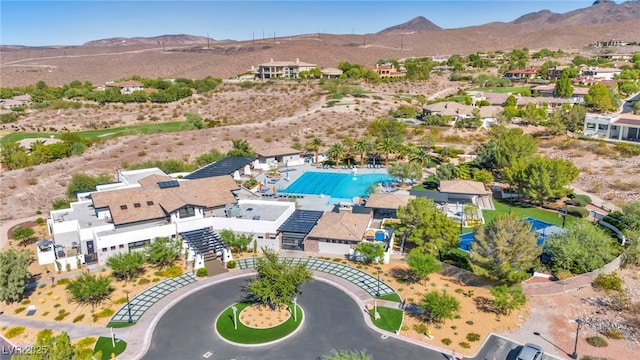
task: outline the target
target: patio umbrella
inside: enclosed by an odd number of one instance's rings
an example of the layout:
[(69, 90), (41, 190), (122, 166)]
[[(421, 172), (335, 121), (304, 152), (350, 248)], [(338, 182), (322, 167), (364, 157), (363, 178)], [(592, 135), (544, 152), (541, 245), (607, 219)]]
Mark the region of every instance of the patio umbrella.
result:
[(248, 176), (251, 176), (251, 169), (249, 165), (247, 165), (249, 164), (245, 165), (244, 170), (244, 174)]
[(238, 181), (242, 179), (241, 178), (238, 170), (236, 170), (233, 175), (233, 179)]

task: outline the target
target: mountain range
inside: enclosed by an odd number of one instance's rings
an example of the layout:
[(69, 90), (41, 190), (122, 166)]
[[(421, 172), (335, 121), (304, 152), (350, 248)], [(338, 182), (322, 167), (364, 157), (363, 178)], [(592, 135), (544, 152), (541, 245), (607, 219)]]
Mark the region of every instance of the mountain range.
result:
[(421, 16), (372, 34), (326, 34), (320, 33), (245, 41), (219, 40), (189, 35), (166, 35), (154, 37), (116, 38), (92, 41), (80, 46), (27, 47), (21, 46), (0, 46), (2, 53), (0, 71), (3, 86), (22, 86), (43, 80), (52, 85), (60, 85), (78, 79), (99, 83), (132, 76), (174, 78), (182, 77), (195, 79), (210, 76), (225, 78), (247, 72), (253, 66), (267, 62), (271, 59), (292, 61), (296, 59), (323, 67), (336, 67), (340, 61), (362, 64), (373, 64), (382, 59), (396, 59), (495, 51), (527, 47), (532, 50), (543, 49), (562, 49), (566, 52), (580, 53), (596, 51), (588, 44), (615, 39), (625, 42), (640, 42), (640, 1), (629, 1), (620, 4), (601, 0), (588, 7), (561, 14), (545, 10), (524, 15), (510, 22), (494, 22), (482, 25), (450, 29), (444, 29)]

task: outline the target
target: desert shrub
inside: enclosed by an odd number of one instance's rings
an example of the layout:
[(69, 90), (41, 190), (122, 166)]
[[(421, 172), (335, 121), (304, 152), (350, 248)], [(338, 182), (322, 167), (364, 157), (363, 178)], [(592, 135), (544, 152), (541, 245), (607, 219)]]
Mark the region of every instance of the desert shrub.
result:
[(607, 347), (608, 345), (608, 343), (603, 337), (597, 336), (586, 337), (586, 342), (595, 347)]
[(444, 338), (440, 341), (444, 344), (448, 346), (449, 345), (452, 343), (452, 340), (448, 338)]
[(73, 319), (73, 323), (75, 323), (79, 322), (83, 320), (85, 316), (85, 314), (81, 314), (77, 316)]
[(403, 325), (401, 328), (402, 331), (408, 331), (409, 329), (409, 327), (407, 325)]
[(475, 324), (474, 323), (472, 320), (468, 320), (467, 319), (466, 324), (471, 325)]
[(15, 314), (19, 314), (20, 313), (26, 309), (25, 307), (19, 307), (15, 309), (14, 312)]
[(28, 305), (32, 302), (28, 299), (26, 299), (22, 301), (21, 304), (22, 305)]
[(407, 297), (407, 301), (410, 303), (413, 303), (414, 302), (414, 298), (410, 297), (408, 299)]
[(113, 304), (119, 305), (123, 304), (127, 302), (127, 298), (125, 297), (124, 297), (117, 299), (114, 301), (113, 300)]
[(607, 274), (599, 274), (596, 278), (592, 283), (592, 286), (597, 289), (601, 289), (607, 291), (613, 290), (618, 291), (622, 291), (622, 279), (614, 272)]
[(62, 285), (69, 284), (71, 280), (72, 279), (67, 278), (63, 278), (58, 280), (57, 279), (56, 284)]
[(66, 310), (60, 310), (59, 314), (54, 318), (54, 320), (59, 321), (63, 320), (64, 318), (70, 314), (71, 313), (64, 311)]
[(114, 310), (113, 310), (110, 308), (106, 308), (101, 311), (92, 315), (94, 323), (95, 322), (101, 318), (105, 318), (110, 317), (114, 314)]
[(421, 324), (415, 324), (413, 325), (413, 329), (417, 332), (422, 334), (426, 334), (427, 330), (428, 330), (426, 325), (423, 323), (419, 323)]
[(235, 266), (237, 265), (235, 260), (231, 260), (227, 262), (227, 268), (231, 268), (230, 269), (237, 267)]
[(62, 305), (58, 304), (54, 304), (54, 306), (52, 307), (57, 308), (61, 306)]
[(151, 282), (150, 281), (150, 280), (146, 278), (142, 278), (138, 281), (138, 285), (145, 285)]
[(94, 337), (86, 337), (84, 338), (83, 338), (76, 343), (76, 346), (83, 348), (91, 346), (96, 342), (96, 338)]
[(470, 342), (472, 342), (479, 341), (481, 337), (480, 334), (476, 333), (468, 333), (466, 336), (466, 340)]
[(8, 339), (10, 339), (20, 335), (25, 332), (25, 327), (21, 326), (17, 326), (10, 328), (4, 332), (4, 336)]
[(206, 268), (199, 268), (196, 273), (197, 276), (200, 277), (204, 277), (208, 276), (208, 269)]
[(461, 347), (465, 349), (469, 349), (470, 348), (470, 344), (467, 342), (460, 342), (458, 345)]
[(607, 328), (603, 333), (604, 336), (610, 339), (613, 339), (620, 340), (624, 338), (624, 336), (623, 332), (617, 329), (613, 328)]

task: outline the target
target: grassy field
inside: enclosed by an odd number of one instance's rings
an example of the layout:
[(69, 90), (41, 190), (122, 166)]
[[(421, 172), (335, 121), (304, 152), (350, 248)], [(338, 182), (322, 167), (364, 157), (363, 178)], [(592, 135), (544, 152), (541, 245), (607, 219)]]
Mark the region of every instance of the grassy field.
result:
[(124, 341), (116, 338), (115, 347), (112, 346), (112, 339), (108, 337), (99, 337), (94, 347), (94, 353), (100, 351), (102, 352), (102, 359), (107, 360), (112, 359), (111, 353), (116, 354), (116, 356), (120, 354), (125, 351), (127, 343)]
[[(256, 329), (248, 327), (239, 322), (236, 330), (234, 327), (233, 312), (231, 307), (225, 309), (216, 321), (216, 328), (219, 334), (230, 341), (241, 344), (258, 344), (265, 343), (280, 339), (293, 332), (302, 323), (303, 313), (301, 308), (297, 305), (297, 323), (292, 316), (287, 321), (280, 325), (266, 329)], [(243, 309), (252, 304), (248, 303), (236, 303), (238, 316)]]
[[(511, 210), (508, 202), (502, 202), (495, 199), (493, 200), (496, 210), (483, 210), (483, 215), (485, 219), (485, 223), (489, 223), (494, 219), (496, 214), (512, 212), (518, 214), (522, 217), (530, 217), (550, 223), (558, 226), (562, 226), (563, 219), (559, 216), (557, 212), (533, 207), (523, 207), (514, 202), (511, 207)], [(571, 216), (567, 216), (565, 226), (567, 226), (581, 220)]]
[(394, 293), (382, 295), (378, 297), (376, 299), (385, 300), (397, 302), (401, 302), (402, 301), (400, 296), (396, 293), (394, 291)]
[[(117, 136), (140, 134), (147, 134), (163, 132), (174, 132), (183, 130), (189, 125), (185, 122), (166, 122), (168, 123), (146, 124), (135, 125), (106, 129), (91, 130), (75, 132), (73, 133), (84, 139), (87, 139), (92, 141), (100, 139), (106, 139)], [(58, 138), (60, 134), (48, 133), (13, 132), (0, 138), (0, 145), (7, 142), (16, 142), (24, 139), (33, 138), (48, 138), (53, 135), (54, 137)]]
[(399, 309), (395, 309), (379, 306), (378, 305), (377, 310), (380, 316), (380, 319), (375, 319), (374, 309), (372, 307), (369, 311), (370, 316), (372, 321), (378, 328), (391, 332), (395, 332), (401, 328), (403, 317), (403, 311)]

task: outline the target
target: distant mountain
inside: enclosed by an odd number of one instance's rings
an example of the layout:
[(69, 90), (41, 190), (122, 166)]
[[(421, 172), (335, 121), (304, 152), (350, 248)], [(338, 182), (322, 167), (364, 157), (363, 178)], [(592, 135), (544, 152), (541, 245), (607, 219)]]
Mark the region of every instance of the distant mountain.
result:
[(419, 16), (405, 23), (386, 28), (376, 34), (382, 35), (389, 34), (412, 33), (434, 30), (441, 30), (442, 28), (436, 25), (422, 16)]
[(163, 44), (168, 45), (179, 45), (200, 44), (207, 43), (207, 41), (216, 41), (213, 39), (200, 36), (196, 36), (184, 34), (180, 34), (178, 35), (164, 35), (153, 37), (136, 37), (130, 38), (120, 37), (96, 40), (85, 43), (84, 46), (102, 46), (125, 45), (159, 45)]
[(620, 4), (607, 0), (598, 0), (588, 7), (579, 9), (562, 14), (554, 13), (548, 10), (541, 11), (524, 15), (513, 21), (512, 24), (521, 24), (538, 25), (551, 24), (570, 25), (593, 24), (600, 24), (640, 19), (640, 2), (636, 1), (628, 1)]

